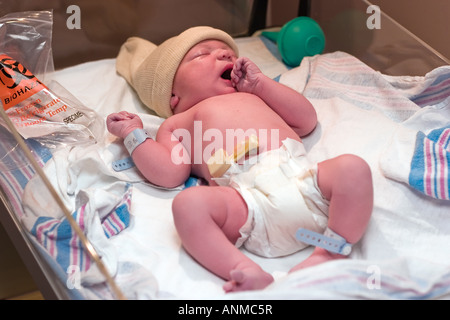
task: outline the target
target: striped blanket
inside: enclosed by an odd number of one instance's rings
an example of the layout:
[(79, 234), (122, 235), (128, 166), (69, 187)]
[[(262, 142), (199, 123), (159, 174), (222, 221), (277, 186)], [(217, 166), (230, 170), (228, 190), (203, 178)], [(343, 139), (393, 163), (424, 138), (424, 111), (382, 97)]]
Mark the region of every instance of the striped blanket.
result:
[(417, 87), (408, 88), (411, 101), (420, 108), (410, 117), (401, 123), (396, 133), (392, 138), (389, 146), (380, 162), (381, 166), (388, 177), (404, 182), (427, 196), (443, 200), (450, 200), (450, 94), (450, 72), (449, 67), (441, 67), (431, 72), (420, 82), (416, 79), (405, 78), (405, 84), (416, 83)]
[(437, 117), (442, 117), (443, 122), (447, 121), (447, 125), (440, 128), (432, 128), (437, 125), (430, 126), (426, 132), (419, 131), (417, 134), (414, 154), (411, 163), (411, 170), (409, 176), (409, 184), (429, 196), (440, 199), (450, 200), (450, 118), (450, 111), (448, 107), (450, 103), (450, 73), (448, 68), (442, 68), (434, 71), (430, 74), (429, 78), (430, 85), (422, 92), (411, 98), (412, 101), (418, 105), (425, 108), (432, 108), (436, 110), (443, 110), (435, 115)]
[(440, 199), (450, 200), (450, 175), (449, 171), (450, 165), (450, 126), (433, 130), (427, 135), (422, 132), (417, 133), (415, 151), (411, 163), (411, 170), (409, 176), (409, 184), (429, 196)]
[[(47, 251), (52, 258), (65, 270), (75, 267), (78, 272), (84, 273), (88, 272), (93, 263), (76, 233), (72, 229), (68, 220), (64, 217), (51, 217), (43, 215), (36, 219), (30, 231), (36, 239)], [(105, 197), (105, 195), (97, 192), (90, 196), (85, 192), (80, 193), (78, 197), (84, 199), (83, 203), (73, 212), (72, 216), (80, 228), (82, 232), (86, 234), (94, 245), (100, 246), (98, 239), (104, 238), (102, 242), (119, 233), (130, 225), (130, 219), (131, 189), (128, 185), (122, 199), (112, 209), (104, 210), (95, 203), (95, 196)], [(96, 234), (94, 230), (98, 229), (98, 225), (102, 225), (103, 233)], [(99, 248), (99, 251), (104, 251), (104, 248)]]
[[(118, 266), (115, 250), (109, 241), (130, 226), (131, 220), (130, 210), (132, 190), (131, 184), (106, 174), (114, 169), (106, 170), (96, 144), (82, 147), (62, 149), (55, 153), (45, 162), (44, 171), (66, 207), (71, 212), (73, 218), (99, 255), (111, 274), (115, 273)], [(47, 189), (42, 187), (42, 182), (39, 176), (35, 175), (26, 184), (21, 193), (23, 215), (21, 219), (25, 227), (34, 239), (55, 263), (55, 267), (70, 275), (74, 269), (81, 284), (104, 283), (104, 278), (86, 251), (78, 236), (72, 229), (68, 220)]]

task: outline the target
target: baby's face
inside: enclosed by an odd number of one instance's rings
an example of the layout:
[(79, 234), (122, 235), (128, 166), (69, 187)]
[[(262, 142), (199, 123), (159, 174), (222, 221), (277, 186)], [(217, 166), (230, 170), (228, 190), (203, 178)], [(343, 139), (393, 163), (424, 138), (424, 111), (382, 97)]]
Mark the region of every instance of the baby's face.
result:
[(230, 74), (237, 57), (232, 49), (226, 43), (216, 40), (207, 40), (199, 43), (190, 49), (181, 62), (174, 78), (173, 90), (173, 94), (179, 98), (179, 104), (173, 109), (174, 113), (178, 113), (186, 110), (201, 101), (205, 99), (213, 96), (235, 92), (236, 90), (233, 86), (230, 78)]

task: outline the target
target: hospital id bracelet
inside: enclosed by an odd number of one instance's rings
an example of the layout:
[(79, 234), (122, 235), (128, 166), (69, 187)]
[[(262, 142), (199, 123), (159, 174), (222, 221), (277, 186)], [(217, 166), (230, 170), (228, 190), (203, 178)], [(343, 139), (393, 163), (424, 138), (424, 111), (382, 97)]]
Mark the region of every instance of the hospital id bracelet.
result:
[(304, 243), (320, 247), (325, 249), (330, 252), (337, 253), (343, 255), (350, 255), (353, 246), (349, 243), (347, 243), (345, 239), (328, 228), (325, 230), (324, 234), (317, 233), (306, 229), (301, 228), (297, 230), (296, 235), (297, 239)]
[(124, 140), (124, 144), (130, 155), (131, 155), (135, 148), (141, 144), (147, 139), (150, 138), (150, 137), (147, 132), (143, 129), (138, 128), (129, 133)]

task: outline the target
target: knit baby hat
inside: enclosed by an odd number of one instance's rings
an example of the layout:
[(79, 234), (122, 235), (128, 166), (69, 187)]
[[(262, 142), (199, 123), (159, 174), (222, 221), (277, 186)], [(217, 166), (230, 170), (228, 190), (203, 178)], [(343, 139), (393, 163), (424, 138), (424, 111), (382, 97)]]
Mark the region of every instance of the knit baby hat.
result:
[(224, 31), (210, 27), (203, 26), (188, 29), (176, 36), (164, 41), (161, 45), (157, 46), (149, 41), (138, 37), (130, 37), (122, 46), (116, 60), (116, 68), (119, 74), (124, 77), (135, 90), (144, 104), (148, 107), (156, 112), (159, 116), (166, 118), (173, 115), (170, 105), (170, 100), (172, 93), (173, 80), (179, 65), (187, 52), (194, 46), (200, 42), (206, 40), (219, 40), (225, 42), (238, 56), (238, 49), (232, 37)]

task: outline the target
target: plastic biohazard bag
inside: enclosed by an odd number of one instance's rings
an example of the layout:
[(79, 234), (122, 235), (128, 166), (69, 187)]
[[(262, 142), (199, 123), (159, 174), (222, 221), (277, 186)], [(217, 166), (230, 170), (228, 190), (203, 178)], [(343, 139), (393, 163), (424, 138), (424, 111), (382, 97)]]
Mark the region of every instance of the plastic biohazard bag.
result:
[[(97, 138), (103, 131), (103, 120), (92, 110), (84, 106), (78, 101), (64, 88), (56, 82), (49, 82), (48, 86), (44, 81), (54, 70), (51, 43), (52, 11), (47, 11), (38, 12), (26, 12), (11, 14), (0, 18), (0, 97), (1, 105), (21, 136), (25, 139), (32, 138), (51, 150), (63, 147), (95, 143)], [(4, 125), (4, 121), (0, 120), (0, 124)]]

